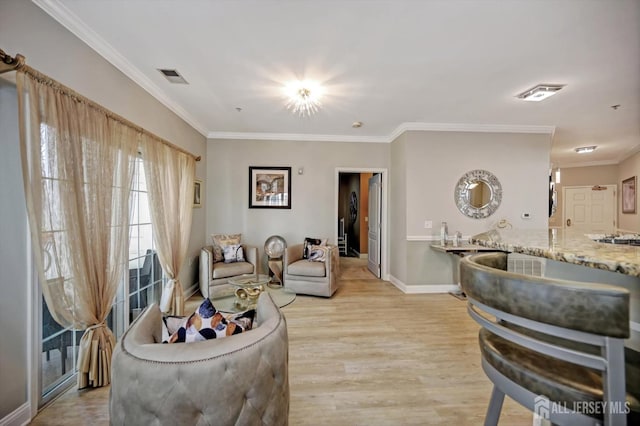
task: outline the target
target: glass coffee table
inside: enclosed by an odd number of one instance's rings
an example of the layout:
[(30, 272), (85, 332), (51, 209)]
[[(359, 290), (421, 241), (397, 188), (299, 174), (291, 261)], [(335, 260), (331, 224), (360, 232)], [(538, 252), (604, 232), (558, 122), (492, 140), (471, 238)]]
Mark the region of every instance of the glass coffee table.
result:
[(248, 309), (255, 308), (259, 294), (265, 291), (269, 293), (277, 307), (283, 307), (293, 302), (297, 294), (293, 291), (284, 287), (272, 287), (268, 285), (271, 278), (267, 275), (257, 274), (249, 274), (231, 278), (228, 281), (230, 288), (228, 292), (223, 292), (213, 298), (212, 302), (216, 309), (223, 312), (232, 313), (240, 312)]

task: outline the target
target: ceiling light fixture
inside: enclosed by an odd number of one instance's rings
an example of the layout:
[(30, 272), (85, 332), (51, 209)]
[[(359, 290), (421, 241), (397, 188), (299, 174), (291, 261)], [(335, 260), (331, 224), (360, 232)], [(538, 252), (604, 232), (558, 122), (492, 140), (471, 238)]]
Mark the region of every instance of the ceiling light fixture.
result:
[(523, 100), (528, 101), (541, 101), (555, 94), (565, 86), (563, 85), (558, 85), (540, 84), (524, 92), (517, 95), (516, 97)]
[(590, 153), (594, 151), (598, 147), (596, 146), (584, 146), (586, 147), (581, 147), (575, 148), (575, 152), (580, 154), (585, 153)]
[(323, 93), (323, 91), (319, 83), (309, 80), (305, 80), (303, 81), (296, 81), (288, 84), (284, 89), (288, 99), (286, 107), (294, 113), (302, 117), (311, 115), (318, 111), (319, 107), (321, 106), (320, 99)]

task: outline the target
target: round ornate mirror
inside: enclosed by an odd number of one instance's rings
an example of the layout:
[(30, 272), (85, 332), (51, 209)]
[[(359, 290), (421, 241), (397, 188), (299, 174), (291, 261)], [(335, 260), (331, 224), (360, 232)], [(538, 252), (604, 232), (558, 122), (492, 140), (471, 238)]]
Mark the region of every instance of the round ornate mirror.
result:
[(484, 170), (472, 170), (463, 175), (458, 182), (455, 189), (455, 199), (458, 209), (465, 215), (472, 218), (486, 218), (495, 212), (501, 203), (502, 195), (502, 190), (501, 185), (497, 178), (491, 173)]

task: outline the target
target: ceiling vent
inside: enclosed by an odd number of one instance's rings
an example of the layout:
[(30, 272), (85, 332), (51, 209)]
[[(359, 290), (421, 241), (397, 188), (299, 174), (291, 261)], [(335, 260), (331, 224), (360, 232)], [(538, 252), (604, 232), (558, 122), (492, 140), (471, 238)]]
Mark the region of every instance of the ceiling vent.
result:
[(177, 70), (173, 69), (158, 69), (158, 71), (162, 73), (168, 81), (174, 84), (188, 84), (188, 82), (181, 76)]

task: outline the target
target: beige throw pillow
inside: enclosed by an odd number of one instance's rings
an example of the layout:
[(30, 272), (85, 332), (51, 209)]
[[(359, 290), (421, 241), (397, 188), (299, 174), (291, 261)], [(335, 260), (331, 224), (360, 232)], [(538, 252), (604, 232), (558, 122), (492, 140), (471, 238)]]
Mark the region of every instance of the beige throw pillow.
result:
[(214, 263), (224, 261), (224, 247), (230, 245), (237, 245), (241, 244), (241, 234), (213, 234), (212, 237), (213, 245)]
[(327, 257), (330, 247), (325, 245), (312, 245), (309, 250), (308, 256), (308, 260), (318, 262), (325, 262), (327, 259)]

